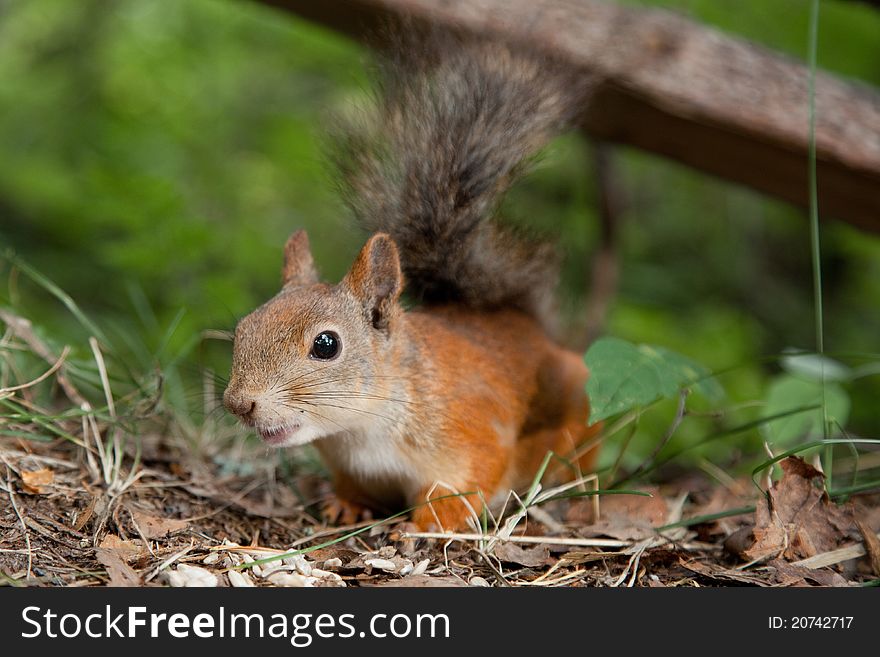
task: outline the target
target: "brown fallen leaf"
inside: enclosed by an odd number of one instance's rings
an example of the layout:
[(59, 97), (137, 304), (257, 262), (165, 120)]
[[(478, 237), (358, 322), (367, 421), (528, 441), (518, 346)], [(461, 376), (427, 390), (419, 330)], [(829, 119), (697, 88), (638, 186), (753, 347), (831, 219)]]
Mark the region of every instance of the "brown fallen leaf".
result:
[(818, 553), (830, 551), (858, 536), (851, 506), (840, 507), (831, 502), (824, 491), (813, 482), (821, 481), (823, 474), (798, 457), (788, 457), (780, 463), (783, 470), (783, 477), (771, 486), (767, 497), (759, 500), (755, 511), (754, 544), (742, 553), (749, 561), (781, 557), (790, 561), (810, 557)]
[(74, 528), (77, 531), (81, 531), (92, 517), (94, 513), (99, 497), (97, 495), (93, 495), (84, 511), (77, 516)]
[(729, 553), (740, 558), (744, 558), (745, 553), (754, 543), (753, 526), (746, 526), (737, 530), (725, 538), (723, 545), (725, 550)]
[(23, 488), (27, 493), (44, 495), (50, 492), (47, 486), (51, 485), (54, 481), (54, 472), (50, 469), (44, 468), (39, 470), (31, 471), (22, 470), (21, 475), (23, 484)]
[(774, 578), (778, 585), (785, 587), (803, 587), (816, 585), (826, 587), (846, 587), (851, 586), (840, 574), (828, 568), (813, 569), (794, 565), (780, 559), (770, 561), (767, 565), (774, 570)]
[(142, 579), (124, 560), (120, 550), (100, 547), (96, 549), (96, 557), (98, 561), (106, 567), (108, 575), (110, 579), (109, 586), (114, 587), (130, 587), (143, 585)]
[(156, 539), (163, 538), (169, 534), (179, 531), (187, 527), (188, 523), (186, 520), (172, 519), (161, 518), (137, 511), (131, 511), (132, 517), (134, 521), (146, 539)]
[(768, 582), (761, 578), (755, 575), (735, 570), (728, 569), (716, 564), (708, 563), (704, 563), (694, 560), (679, 557), (679, 564), (684, 568), (690, 571), (704, 576), (713, 579), (725, 581), (732, 581), (764, 587), (768, 586)]
[(619, 540), (643, 540), (656, 534), (654, 527), (665, 523), (669, 510), (667, 504), (656, 488), (651, 488), (644, 491), (650, 493), (651, 497), (639, 495), (613, 495), (603, 496), (601, 500), (601, 520), (592, 522), (591, 501), (585, 500), (572, 504), (566, 516), (567, 521), (574, 524), (588, 524), (580, 530), (583, 537), (604, 536)]
[[(549, 547), (546, 545), (537, 545), (531, 548), (523, 548), (514, 543), (506, 542), (497, 544), (494, 550), (495, 555), (503, 561), (517, 564), (528, 567), (536, 567), (548, 565), (554, 562), (550, 557)], [(547, 540), (552, 543), (552, 538)]]
[(868, 527), (876, 533), (880, 533), (880, 493), (853, 495), (854, 516), (858, 518)]
[[(717, 486), (708, 493), (704, 491), (690, 508), (687, 516), (691, 518), (714, 515), (734, 509), (745, 507), (753, 503), (755, 498), (753, 486), (747, 491), (745, 484), (738, 480), (727, 486)], [(729, 535), (738, 529), (750, 514), (746, 513), (741, 516), (734, 516), (724, 517), (702, 523), (694, 527), (700, 534), (702, 540), (710, 542), (716, 537), (722, 535)]]
[(880, 576), (880, 540), (877, 535), (867, 523), (861, 520), (857, 520), (857, 526), (863, 538), (867, 554), (869, 558), (872, 570), (874, 574)]
[(114, 550), (124, 554), (127, 559), (136, 556), (142, 552), (142, 547), (132, 541), (122, 539), (118, 536), (114, 534), (107, 534), (102, 540), (99, 546), (100, 548)]

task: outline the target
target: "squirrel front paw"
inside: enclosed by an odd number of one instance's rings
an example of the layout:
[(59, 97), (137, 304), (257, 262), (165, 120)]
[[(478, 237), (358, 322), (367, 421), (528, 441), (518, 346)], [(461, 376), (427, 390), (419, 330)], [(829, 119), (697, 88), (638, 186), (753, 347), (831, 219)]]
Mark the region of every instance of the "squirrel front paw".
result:
[(373, 518), (371, 510), (365, 506), (340, 497), (336, 495), (333, 495), (321, 505), (321, 516), (328, 525), (351, 525), (363, 520), (372, 520)]
[[(469, 520), (482, 510), (482, 503), (478, 495), (466, 495), (437, 499), (432, 497), (431, 501), (421, 505), (412, 512), (411, 522), (422, 531), (453, 531), (467, 529)], [(427, 494), (418, 499), (427, 500)]]

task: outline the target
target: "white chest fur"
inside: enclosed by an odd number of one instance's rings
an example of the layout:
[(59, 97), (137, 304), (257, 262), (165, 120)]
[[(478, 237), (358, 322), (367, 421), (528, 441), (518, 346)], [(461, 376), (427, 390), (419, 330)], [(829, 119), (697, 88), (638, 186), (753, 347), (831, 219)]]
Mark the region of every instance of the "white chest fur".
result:
[(366, 493), (379, 498), (402, 496), (410, 499), (424, 484), (415, 465), (401, 447), (401, 439), (397, 437), (385, 427), (375, 426), (362, 431), (334, 435), (317, 441), (316, 445), (324, 458), (332, 468), (337, 469), (345, 473), (358, 483)]

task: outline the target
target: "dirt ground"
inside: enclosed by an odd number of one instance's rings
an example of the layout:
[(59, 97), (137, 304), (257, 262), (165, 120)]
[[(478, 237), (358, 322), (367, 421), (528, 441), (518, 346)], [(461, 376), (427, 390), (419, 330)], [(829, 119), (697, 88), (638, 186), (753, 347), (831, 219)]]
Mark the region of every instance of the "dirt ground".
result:
[[(476, 534), (460, 533), (442, 537), (413, 536), (405, 518), (329, 527), (315, 510), (330, 490), (317, 475), (296, 477), (294, 486), (279, 479), (273, 467), (238, 475), (224, 474), (224, 465), (200, 459), (153, 436), (145, 436), (135, 477), (123, 468), (112, 488), (94, 480), (82, 448), (65, 440), (43, 443), (3, 437), (0, 445), (0, 583), (12, 585), (65, 586), (614, 586), (859, 586), (880, 576), (880, 494), (856, 496), (839, 507), (822, 494), (820, 473), (796, 457), (783, 461), (784, 475), (773, 484), (765, 498), (750, 480), (719, 483), (703, 473), (684, 475), (659, 487), (642, 490), (651, 496), (620, 495), (559, 499), (530, 507), (526, 514), (516, 502), (507, 506), (513, 517)], [(284, 558), (254, 565), (255, 561), (287, 554)]]

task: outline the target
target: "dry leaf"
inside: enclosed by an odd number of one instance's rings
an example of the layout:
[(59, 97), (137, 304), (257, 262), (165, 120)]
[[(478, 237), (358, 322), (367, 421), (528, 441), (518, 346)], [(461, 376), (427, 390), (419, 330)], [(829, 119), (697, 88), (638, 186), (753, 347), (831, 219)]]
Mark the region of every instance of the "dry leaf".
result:
[[(634, 495), (610, 495), (601, 497), (601, 519), (583, 528), (581, 534), (585, 537), (604, 536), (619, 540), (642, 540), (655, 536), (654, 527), (665, 523), (669, 511), (667, 503), (659, 494), (658, 489), (645, 489), (652, 496)], [(592, 502), (585, 500), (572, 505), (566, 516), (567, 521), (575, 524), (590, 523), (592, 519)]]
[(679, 564), (686, 569), (690, 571), (712, 579), (727, 581), (734, 581), (759, 586), (768, 586), (766, 581), (754, 575), (736, 570), (730, 570), (714, 563), (704, 563), (679, 557)]
[(724, 548), (728, 553), (741, 558), (745, 558), (745, 552), (751, 548), (754, 543), (753, 526), (745, 526), (735, 531), (726, 537), (723, 544)]
[[(731, 484), (731, 488), (724, 486), (719, 486), (713, 489), (708, 495), (704, 494), (699, 496), (702, 501), (693, 505), (688, 512), (688, 517), (693, 517), (707, 516), (750, 505), (754, 502), (754, 486), (745, 493), (741, 491), (746, 487), (742, 482), (737, 481)], [(701, 524), (699, 530), (702, 540), (711, 539), (719, 535), (726, 535), (735, 532), (750, 515), (746, 513), (740, 516), (721, 518)]]
[(100, 547), (96, 549), (96, 557), (99, 562), (106, 567), (110, 581), (109, 586), (114, 587), (133, 587), (142, 585), (142, 579), (125, 561), (120, 551), (113, 549)]
[(187, 520), (165, 519), (137, 511), (132, 511), (132, 516), (136, 524), (140, 530), (147, 539), (156, 539), (163, 538), (169, 534), (179, 531), (187, 527)]
[(872, 570), (874, 574), (880, 576), (880, 540), (875, 532), (864, 522), (858, 519), (857, 524), (858, 528), (863, 538), (867, 554), (870, 561)]
[(21, 475), (23, 484), (23, 488), (27, 493), (44, 495), (51, 491), (46, 487), (50, 485), (54, 482), (54, 474), (52, 470), (44, 467), (43, 469), (32, 471), (21, 470)]
[(119, 552), (126, 560), (130, 560), (142, 552), (141, 546), (129, 540), (123, 540), (118, 536), (114, 534), (108, 534), (102, 540), (99, 547), (105, 549), (113, 550)]
[(796, 587), (813, 586), (812, 581), (816, 585), (828, 587), (846, 587), (850, 584), (838, 573), (829, 568), (813, 569), (794, 565), (782, 560), (778, 559), (770, 561), (767, 565), (775, 569), (775, 578), (779, 585), (786, 587)]
[(819, 553), (834, 550), (846, 541), (857, 536), (851, 507), (837, 507), (813, 481), (823, 479), (823, 474), (798, 457), (788, 457), (780, 463), (784, 473), (782, 479), (774, 483), (768, 493), (769, 498), (759, 500), (755, 515), (754, 544), (743, 553), (748, 560), (757, 560), (772, 557), (782, 557), (790, 561), (813, 556)]
[[(534, 547), (525, 549), (514, 543), (507, 542), (505, 543), (499, 543), (495, 548), (494, 552), (497, 557), (503, 561), (517, 564), (529, 567), (538, 567), (551, 564), (554, 561), (550, 558), (549, 547), (546, 545), (538, 545)], [(553, 540), (548, 538), (548, 543)]]

